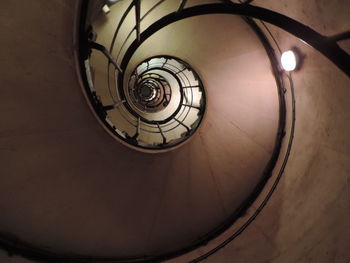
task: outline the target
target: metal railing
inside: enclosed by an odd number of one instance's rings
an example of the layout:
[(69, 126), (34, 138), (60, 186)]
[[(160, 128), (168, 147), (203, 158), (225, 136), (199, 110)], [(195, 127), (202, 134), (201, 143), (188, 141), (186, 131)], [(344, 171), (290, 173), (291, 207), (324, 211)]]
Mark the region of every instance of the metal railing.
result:
[[(148, 149), (159, 149), (170, 148), (183, 142), (189, 138), (199, 126), (204, 115), (205, 109), (205, 93), (203, 85), (198, 75), (189, 64), (177, 58), (164, 56), (154, 57), (140, 63), (129, 78), (129, 88), (124, 85), (125, 68), (120, 65), (120, 61), (123, 60), (122, 52), (126, 47), (134, 33), (134, 41), (139, 42), (141, 37), (141, 22), (166, 0), (162, 0), (153, 5), (141, 18), (141, 0), (133, 0), (127, 7), (116, 27), (109, 49), (96, 41), (97, 33), (90, 27), (88, 34), (89, 56), (85, 59), (86, 74), (89, 80), (89, 84), (95, 106), (99, 112), (99, 116), (104, 119), (104, 123), (120, 138), (129, 144)], [(107, 87), (95, 87), (92, 74), (94, 66), (89, 59), (94, 52), (101, 52), (108, 61), (106, 73)], [(135, 12), (135, 24), (125, 37), (117, 50), (116, 45), (119, 35), (128, 16), (134, 8)], [(141, 86), (155, 93), (151, 100), (147, 103), (141, 99), (136, 86)], [(102, 94), (109, 94), (112, 104), (104, 105), (101, 99)], [(162, 74), (167, 75), (175, 81), (170, 85)], [(164, 114), (166, 106), (175, 108), (171, 113)], [(176, 93), (179, 98), (177, 105), (171, 104), (171, 100), (176, 97)], [(187, 1), (182, 1), (177, 11), (180, 12)], [(156, 118), (151, 116), (162, 110), (163, 114), (159, 114)], [(158, 105), (151, 110), (150, 104)], [(134, 80), (134, 85), (130, 86), (130, 80)], [(164, 91), (164, 82), (168, 91)], [(158, 81), (161, 77), (164, 81)], [(173, 92), (175, 88), (179, 92)], [(112, 54), (117, 54), (114, 58)]]
[[(0, 234), (0, 246), (11, 255), (20, 255), (39, 262), (116, 262), (120, 263), (141, 262), (158, 262), (181, 255), (201, 246), (200, 250), (195, 250), (192, 262), (199, 262), (221, 249), (242, 233), (263, 209), (278, 184), (287, 163), (293, 139), (295, 116), (295, 98), (293, 84), (291, 76), (287, 75), (290, 92), (285, 93), (291, 97), (292, 110), (288, 113), (293, 122), (290, 127), (290, 131), (286, 130), (289, 139), (284, 150), (280, 155), (281, 164), (272, 171), (277, 160), (272, 160), (270, 167), (266, 171), (265, 178), (273, 179), (273, 184), (263, 196), (260, 203), (255, 203), (256, 210), (252, 212), (246, 210), (260, 193), (259, 188), (246, 204), (230, 219), (228, 223), (213, 233), (208, 234), (207, 238), (203, 239), (188, 247), (163, 255), (148, 255), (132, 258), (125, 258), (81, 255), (74, 253), (63, 253), (47, 247), (41, 247), (25, 241), (19, 236), (4, 232)], [(161, 28), (173, 22), (192, 16), (212, 13), (241, 15), (256, 18), (273, 24), (301, 39), (324, 55), (350, 77), (350, 56), (337, 45), (337, 41), (349, 38), (349, 31), (329, 37), (323, 36), (305, 25), (288, 17), (270, 10), (245, 4), (219, 5), (215, 4), (185, 9), (186, 1), (182, 0), (174, 13), (161, 18), (143, 32), (140, 27), (142, 18), (139, 11), (135, 16), (139, 18), (135, 28), (138, 38), (134, 47)], [(86, 90), (86, 94), (100, 120), (108, 127), (114, 126), (105, 118), (107, 110), (123, 105), (127, 101), (114, 98), (114, 105), (102, 105), (94, 87), (94, 71), (90, 66), (88, 58), (91, 53), (90, 44), (94, 45), (91, 40), (88, 46), (86, 41), (95, 39), (90, 35), (86, 25), (89, 0), (80, 1), (79, 34), (79, 49), (76, 54), (82, 81)], [(115, 39), (118, 34), (116, 34), (109, 50), (102, 46), (94, 46), (105, 55), (108, 61), (108, 65), (112, 64), (115, 69), (115, 75), (123, 74), (124, 65), (110, 55), (113, 49)], [(237, 223), (233, 233), (228, 233), (209, 248), (207, 242), (227, 229), (240, 215), (246, 217)], [(165, 136), (159, 123), (155, 124), (164, 140)], [(128, 12), (141, 1), (133, 1), (129, 6)], [(283, 137), (283, 128), (278, 136)], [(127, 14), (125, 12), (121, 20), (124, 20)], [(128, 56), (134, 51), (125, 52)], [(158, 5), (165, 1), (158, 1)], [(112, 127), (114, 132), (119, 131)], [(128, 58), (121, 60), (127, 62)], [(117, 136), (124, 137), (122, 133)], [(153, 9), (157, 8), (156, 4)]]

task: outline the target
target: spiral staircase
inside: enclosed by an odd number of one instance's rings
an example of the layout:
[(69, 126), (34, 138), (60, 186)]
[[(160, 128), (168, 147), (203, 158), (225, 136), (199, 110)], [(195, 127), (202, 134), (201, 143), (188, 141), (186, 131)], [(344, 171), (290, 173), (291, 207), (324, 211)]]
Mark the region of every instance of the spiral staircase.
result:
[[(0, 153), (2, 161), (0, 172), (0, 244), (6, 254), (0, 254), (0, 262), (305, 262), (348, 262), (350, 258), (347, 248), (349, 241), (349, 151), (350, 59), (348, 7), (347, 3), (268, 1), (171, 0), (67, 1), (21, 3), (12, 0), (1, 4), (1, 14), (3, 52), (1, 56), (1, 103)], [(299, 50), (303, 62), (295, 73), (283, 71), (279, 61), (282, 52), (293, 47)]]

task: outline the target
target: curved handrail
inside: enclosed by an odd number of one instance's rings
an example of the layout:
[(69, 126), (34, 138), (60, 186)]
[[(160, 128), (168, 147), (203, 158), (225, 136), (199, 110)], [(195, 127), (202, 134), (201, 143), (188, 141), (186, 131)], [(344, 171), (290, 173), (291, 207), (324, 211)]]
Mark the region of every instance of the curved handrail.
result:
[[(258, 7), (251, 6), (246, 3), (242, 4), (236, 4), (230, 1), (222, 1), (223, 3), (208, 4), (200, 5), (188, 8), (184, 8), (187, 1), (181, 1), (179, 9), (174, 12), (163, 17), (142, 32), (138, 29), (142, 20), (146, 17), (158, 6), (166, 0), (161, 0), (151, 7), (145, 15), (141, 17), (136, 10), (136, 25), (132, 28), (119, 49), (116, 61), (119, 60), (119, 57), (127, 42), (135, 30), (137, 31), (137, 36), (123, 56), (119, 72), (117, 78), (117, 86), (116, 90), (120, 99), (125, 99), (124, 88), (123, 90), (124, 75), (123, 70), (125, 70), (133, 52), (151, 35), (152, 35), (160, 29), (167, 25), (182, 19), (200, 14), (225, 13), (232, 13), (251, 16), (266, 20), (277, 25), (290, 32), (295, 34), (300, 37), (309, 34), (308, 39), (312, 43), (308, 43), (315, 46), (321, 51), (322, 44), (319, 43), (325, 43), (325, 38), (311, 29), (294, 20), (275, 12)], [(112, 43), (110, 49), (112, 51), (119, 31), (126, 17), (130, 12), (133, 7), (137, 10), (137, 4), (140, 4), (140, 1), (133, 1), (129, 6), (123, 15), (118, 25), (112, 40)], [(124, 107), (138, 120), (138, 115), (127, 103), (122, 105)], [(167, 123), (165, 121), (150, 122), (155, 125)], [(148, 122), (145, 118), (141, 117), (141, 122)], [(266, 12), (270, 16), (268, 20), (266, 17)], [(333, 60), (335, 60), (336, 55), (333, 54)], [(342, 55), (340, 59), (345, 59)], [(108, 63), (109, 68), (112, 63)], [(109, 69), (107, 71), (109, 76)], [(108, 85), (109, 83), (109, 77), (108, 78)], [(175, 117), (174, 115), (170, 119)], [(135, 126), (139, 124), (134, 124)]]
[[(286, 28), (290, 28), (296, 26), (301, 29), (299, 37), (322, 53), (332, 61), (342, 70), (348, 75), (350, 71), (349, 66), (349, 55), (343, 53), (333, 40), (318, 34), (312, 34), (308, 36), (308, 32), (312, 32), (309, 28), (295, 21), (280, 15), (272, 11), (256, 7), (252, 7), (246, 4), (241, 7), (233, 4), (229, 9), (230, 13), (258, 18), (276, 25), (289, 32)], [(1, 245), (11, 252), (22, 255), (35, 260), (51, 262), (92, 262), (96, 261), (115, 262), (157, 262), (187, 252), (203, 243), (196, 244), (196, 246), (174, 253), (157, 257), (147, 256), (129, 259), (93, 257), (74, 255), (62, 255), (54, 253), (44, 249), (40, 249), (9, 235), (1, 234), (0, 241)], [(198, 262), (214, 253), (230, 242), (236, 237), (254, 220), (271, 196), (281, 177), (288, 159), (293, 139), (293, 132), (295, 128), (295, 98), (292, 80), (288, 74), (288, 78), (290, 82), (292, 95), (293, 119), (287, 151), (277, 177), (273, 186), (266, 197), (253, 215), (237, 232), (214, 249), (201, 257), (194, 260), (191, 262)], [(81, 43), (80, 58), (80, 65), (82, 80), (88, 92), (88, 96), (91, 102), (95, 102), (95, 96), (93, 88), (89, 83), (89, 77), (85, 71), (86, 69), (85, 65), (86, 51), (84, 47), (84, 43)], [(88, 5), (88, 1), (82, 1), (82, 10), (80, 29), (80, 37), (81, 41), (85, 39), (85, 11)], [(185, 17), (191, 15), (191, 12), (200, 12), (201, 8), (197, 8), (193, 9), (186, 9), (180, 10), (180, 16)], [(104, 114), (99, 105), (92, 104), (97, 114), (101, 117), (101, 121), (105, 124)], [(315, 41), (308, 41), (311, 36), (316, 36)], [(283, 137), (283, 130), (280, 130), (279, 138)], [(162, 134), (162, 129), (157, 124), (157, 126)], [(271, 15), (271, 20), (267, 17)], [(340, 56), (345, 56), (341, 60)]]

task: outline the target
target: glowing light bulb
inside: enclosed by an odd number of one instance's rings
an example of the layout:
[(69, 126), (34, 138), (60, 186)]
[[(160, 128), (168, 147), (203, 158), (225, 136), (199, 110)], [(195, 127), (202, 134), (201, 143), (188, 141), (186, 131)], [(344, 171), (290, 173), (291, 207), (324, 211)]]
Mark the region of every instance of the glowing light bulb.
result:
[(295, 70), (295, 69), (297, 65), (297, 59), (296, 55), (293, 51), (289, 50), (289, 51), (284, 52), (281, 57), (281, 62), (282, 66), (285, 71), (291, 71)]
[(110, 11), (110, 9), (108, 5), (104, 5), (102, 8), (103, 12), (106, 14), (108, 14)]

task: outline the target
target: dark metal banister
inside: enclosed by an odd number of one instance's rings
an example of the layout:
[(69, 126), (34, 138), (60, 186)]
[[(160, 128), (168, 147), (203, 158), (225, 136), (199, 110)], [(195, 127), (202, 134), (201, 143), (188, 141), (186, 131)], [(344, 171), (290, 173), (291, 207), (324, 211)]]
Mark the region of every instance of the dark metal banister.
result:
[[(192, 103), (190, 104), (183, 103), (180, 105), (187, 107), (194, 108), (198, 110), (201, 110), (200, 107), (194, 106), (193, 103), (193, 91), (191, 91), (191, 101), (188, 100), (188, 99), (185, 101)], [(168, 60), (169, 59), (165, 59), (165, 62), (161, 64), (163, 65), (161, 67), (157, 67), (148, 69), (150, 66), (147, 62), (147, 66), (148, 65), (145, 70), (141, 71), (141, 74), (147, 74), (148, 71), (159, 68), (166, 68), (165, 65), (167, 64)], [(168, 69), (173, 71), (174, 74), (179, 73), (179, 72), (184, 70), (185, 69), (190, 66), (187, 66), (189, 65), (184, 63), (185, 66), (183, 70), (180, 70), (179, 68), (172, 64), (168, 64), (171, 65), (175, 68), (174, 69)], [(189, 113), (188, 111), (183, 118), (184, 121), (186, 119)], [(186, 74), (185, 76), (186, 78), (189, 83), (192, 82), (187, 78)], [(192, 87), (199, 87), (201, 86), (197, 85)], [(172, 70), (176, 69), (176, 72)], [(185, 94), (186, 94), (183, 90), (182, 92)], [(193, 86), (190, 86), (186, 88), (188, 88)], [(182, 89), (182, 86), (179, 87)], [(159, 123), (158, 124), (159, 126)]]
[[(119, 51), (118, 56), (119, 57), (121, 51), (130, 37), (132, 32), (136, 30), (137, 34), (137, 42), (140, 42), (141, 35), (140, 28), (140, 22), (152, 11), (160, 4), (166, 0), (161, 0), (155, 5), (141, 18), (140, 15), (140, 0), (132, 0), (132, 2), (124, 13), (122, 18), (119, 23), (113, 38), (110, 50), (112, 50), (119, 31), (127, 16), (130, 12), (133, 6), (135, 8), (136, 22), (135, 26), (130, 32)], [(328, 38), (328, 42), (332, 42), (341, 40), (349, 37), (349, 32), (344, 32), (344, 33)], [(182, 88), (191, 88), (191, 104), (186, 104), (182, 103), (181, 105), (189, 107), (196, 108), (193, 104), (193, 93), (192, 88), (196, 86), (191, 85)], [(176, 12), (182, 12), (187, 1), (186, 0), (182, 0), (178, 9)], [(109, 60), (113, 65), (117, 66), (120, 73), (122, 74), (121, 68), (115, 63), (113, 63), (113, 60), (109, 58)], [(243, 4), (248, 4), (253, 1), (239, 1)], [(237, 5), (230, 1), (221, 1), (232, 5)], [(179, 73), (187, 69), (184, 68), (178, 72)], [(190, 82), (185, 75), (186, 79), (190, 84)], [(167, 59), (163, 65), (167, 64)], [(107, 57), (106, 52), (103, 52)], [(155, 122), (150, 124), (155, 125)], [(121, 87), (117, 88), (119, 92), (119, 88), (123, 88)], [(207, 4), (210, 5), (216, 5), (214, 4)], [(316, 31), (316, 35), (318, 34)], [(124, 58), (126, 54), (124, 54)], [(170, 65), (174, 67), (174, 65)], [(287, 31), (289, 30), (284, 29)], [(179, 86), (182, 87), (182, 85)], [(156, 124), (159, 125), (159, 123)]]
[[(181, 107), (179, 107), (174, 113), (174, 114), (166, 119), (165, 119), (161, 121), (157, 121), (162, 124), (163, 124), (167, 122), (173, 118), (173, 116), (177, 116), (176, 115), (180, 110)], [(129, 113), (136, 117), (137, 116), (139, 115), (134, 112), (134, 111), (129, 105), (125, 104), (125, 106), (128, 110)], [(142, 117), (141, 116), (141, 120), (144, 122), (152, 124), (156, 124), (156, 121), (151, 121), (146, 119)], [(158, 69), (162, 69), (170, 74), (174, 75), (173, 72), (164, 68), (155, 68), (151, 70)], [(124, 99), (125, 99), (125, 95), (123, 89), (122, 91), (121, 98)], [(175, 78), (177, 81), (180, 88), (182, 86), (179, 80), (175, 77)], [(180, 93), (181, 97), (180, 101), (182, 102), (183, 100), (183, 95), (184, 94)], [(142, 73), (145, 74), (143, 73), (148, 72), (146, 71)]]
[[(116, 58), (118, 60), (121, 53), (121, 52), (134, 31), (137, 30), (138, 25), (136, 24), (128, 34), (127, 36), (120, 47)], [(167, 0), (161, 0), (158, 2), (147, 12), (139, 19), (139, 25), (140, 27), (140, 23), (157, 7), (162, 3), (166, 1)], [(113, 49), (112, 44), (114, 47), (115, 41), (115, 40), (120, 29), (120, 28), (122, 25), (120, 23), (120, 27), (118, 24), (117, 30), (115, 33), (114, 38), (113, 36), (114, 41), (112, 41), (110, 50), (111, 49)], [(140, 35), (138, 34), (137, 33), (137, 38), (139, 42), (139, 39)], [(132, 8), (134, 4), (134, 2), (131, 3), (131, 8)], [(119, 22), (123, 23), (126, 17), (126, 15), (124, 19), (124, 20)], [(131, 9), (128, 11), (129, 13)]]
[[(199, 110), (201, 113), (201, 108), (198, 106), (193, 105), (193, 92), (191, 88), (191, 98), (190, 100), (186, 99), (186, 103), (187, 102), (191, 104), (181, 103), (179, 109), (181, 109), (181, 106), (192, 108)], [(177, 76), (180, 73), (181, 73), (185, 70), (188, 69), (189, 65), (186, 63), (184, 63), (185, 67), (182, 69), (181, 70), (176, 66), (172, 64), (168, 64), (171, 65), (176, 71), (177, 72), (173, 72), (176, 76), (177, 77), (179, 77), (182, 79), (180, 76)], [(164, 63), (163, 62), (162, 67), (160, 67), (150, 68), (149, 61), (146, 61), (147, 65), (146, 70), (140, 72), (142, 73), (139, 74), (146, 74), (148, 71), (156, 69), (167, 68), (164, 66), (168, 63)], [(185, 116), (182, 117), (183, 121), (186, 119), (190, 111), (190, 109), (186, 112)], [(185, 90), (184, 92), (183, 87), (184, 86), (180, 85), (181, 93), (185, 95), (186, 95)], [(192, 83), (191, 82), (186, 75), (185, 73), (184, 75), (188, 83)], [(173, 116), (173, 120), (177, 114), (174, 114)], [(195, 87), (200, 87), (200, 85), (196, 85)], [(169, 68), (169, 70), (173, 71), (173, 69)], [(167, 120), (169, 121), (172, 119), (171, 118)], [(185, 81), (183, 80), (181, 81), (185, 83)], [(166, 59), (166, 62), (169, 60), (167, 59)], [(180, 117), (182, 114), (181, 112)]]
[(301, 39), (320, 52), (334, 63), (341, 70), (350, 77), (350, 55), (340, 48), (335, 41), (331, 41), (330, 38), (324, 36), (307, 26), (289, 17), (271, 10), (260, 7), (247, 4), (225, 3), (216, 3), (214, 4), (206, 4), (198, 6), (195, 6), (184, 9), (180, 12), (174, 12), (161, 18), (141, 33), (141, 38), (140, 42), (133, 42), (124, 56), (121, 66), (122, 70), (126, 66), (132, 55), (138, 46), (142, 44), (146, 39), (165, 26), (177, 21), (202, 14), (233, 14), (247, 16), (259, 19), (277, 26)]
[(135, 12), (135, 16), (136, 24), (135, 28), (136, 28), (137, 39), (139, 42), (140, 38), (140, 22), (141, 6), (141, 0), (134, 0)]
[[(171, 63), (167, 63), (169, 59), (166, 59), (162, 67), (164, 70), (168, 64), (169, 66), (169, 70), (173, 71), (176, 70), (175, 74), (181, 91), (181, 98), (186, 97), (186, 102), (181, 101), (178, 108), (174, 114), (165, 120), (161, 121), (165, 124), (174, 120), (183, 126), (183, 121), (187, 118), (191, 108), (201, 110), (200, 107), (194, 105), (194, 97), (193, 88), (201, 88), (201, 85), (192, 85), (186, 74), (179, 74), (187, 69), (186, 63), (184, 63), (186, 67), (180, 68)], [(126, 18), (134, 6), (135, 8), (135, 22), (136, 24), (129, 33), (118, 51), (117, 60), (113, 59), (111, 54), (102, 46), (99, 46), (99, 50), (102, 51), (113, 65), (118, 68), (119, 73), (119, 77), (124, 74), (118, 64), (116, 63), (124, 47), (134, 31), (136, 30), (136, 41), (140, 42), (141, 38), (141, 34), (140, 22), (146, 17), (159, 5), (166, 0), (161, 0), (151, 8), (144, 16), (140, 17), (141, 0), (132, 0), (131, 4), (127, 8), (118, 24), (118, 25), (113, 37), (110, 49), (112, 53), (117, 38), (121, 28), (124, 23)], [(156, 125), (160, 127), (159, 121), (157, 122), (148, 120), (131, 111), (129, 105), (124, 105), (123, 109), (121, 113), (124, 119), (126, 119), (131, 125), (136, 127), (139, 132), (140, 130), (140, 122), (148, 123), (152, 128)], [(124, 90), (123, 86), (116, 83), (116, 90), (120, 98), (125, 102)], [(104, 107), (106, 111), (118, 108), (114, 105), (108, 105)], [(177, 12), (181, 12), (187, 1), (181, 1), (180, 6)], [(141, 72), (143, 75), (150, 67), (148, 60), (146, 70)], [(136, 119), (138, 123), (135, 125), (129, 118)], [(192, 90), (189, 94), (185, 92), (184, 88)], [(139, 133), (138, 131), (133, 138), (136, 139)], [(108, 77), (109, 79), (110, 72), (108, 63)], [(195, 81), (199, 77), (195, 74)], [(199, 102), (202, 106), (202, 97)], [(122, 61), (124, 59), (126, 54), (124, 54)], [(127, 115), (122, 113), (124, 110)], [(178, 120), (179, 116), (182, 120)], [(185, 125), (189, 132), (189, 128)], [(187, 96), (190, 95), (190, 98)], [(163, 130), (162, 132), (164, 136)]]
[(187, 2), (187, 0), (181, 0), (179, 7), (177, 11), (177, 12), (181, 12), (184, 8)]
[[(139, 42), (140, 34), (140, 22), (146, 17), (157, 7), (166, 0), (161, 0), (156, 3), (149, 11), (147, 11), (145, 15), (140, 19), (140, 0), (133, 0), (132, 2), (124, 13), (118, 25), (113, 37), (110, 49), (110, 53), (112, 53), (114, 45), (115, 45), (115, 41), (119, 32), (119, 31), (127, 16), (130, 12), (133, 7), (134, 6), (135, 6), (136, 16), (136, 23), (135, 27), (131, 30), (121, 46), (118, 53), (116, 58), (115, 61), (117, 61), (120, 55), (120, 54), (126, 43), (131, 36), (132, 33), (136, 28), (137, 32), (137, 38)], [(109, 69), (109, 63), (108, 66), (108, 85), (109, 91), (110, 89), (110, 85), (109, 78), (110, 74)], [(117, 86), (117, 91), (119, 94), (119, 88), (123, 88)], [(121, 73), (121, 70), (119, 66), (118, 65), (118, 69)], [(113, 101), (114, 99), (110, 91), (110, 94), (112, 98)], [(116, 65), (116, 62), (112, 64)]]
[(110, 48), (110, 53), (112, 53), (114, 45), (115, 45), (116, 38), (123, 23), (127, 16), (130, 12), (134, 5), (134, 2), (132, 2), (128, 7), (125, 12), (124, 12), (122, 17), (118, 24), (117, 28), (113, 36)]
[(344, 32), (334, 35), (328, 37), (328, 40), (331, 42), (338, 42), (344, 40), (350, 39), (350, 31), (345, 31), (347, 32)]
[[(137, 19), (137, 22), (134, 28), (131, 30), (121, 46), (118, 52), (117, 56), (115, 60), (117, 62), (119, 58), (121, 52), (129, 38), (130, 38), (133, 31), (138, 28), (138, 32), (137, 37), (139, 41), (140, 33), (140, 24), (144, 18), (148, 16), (152, 11), (162, 3), (166, 0), (160, 0), (148, 11), (139, 19)], [(110, 54), (112, 54), (116, 39), (123, 24), (127, 16), (130, 12), (133, 7), (134, 7), (135, 3), (136, 0), (132, 0), (132, 1), (124, 13), (121, 19), (118, 24), (117, 28), (113, 36), (110, 48)], [(112, 95), (110, 84), (110, 73), (109, 68), (110, 64), (108, 64), (107, 74), (108, 80), (108, 86), (109, 92), (113, 101), (115, 101), (115, 100)], [(118, 87), (118, 85), (116, 82), (116, 90), (119, 96), (120, 92), (120, 88), (124, 88), (122, 87)], [(139, 8), (141, 4), (141, 0), (138, 0)], [(138, 12), (137, 17), (141, 14)]]
[[(4, 235), (0, 237), (0, 244), (9, 251), (9, 254), (13, 253), (23, 255), (33, 260), (49, 262), (122, 262), (126, 263), (137, 262), (161, 262), (183, 254), (201, 246), (207, 244), (208, 240), (200, 240), (195, 244), (185, 248), (175, 251), (171, 251), (162, 255), (139, 256), (134, 258), (115, 258), (96, 256), (84, 256), (73, 254), (60, 254), (56, 252), (53, 252), (48, 249), (40, 249), (15, 237), (8, 235)], [(272, 188), (260, 206), (256, 210), (246, 223), (231, 236), (217, 245), (210, 252), (206, 253), (190, 262), (198, 262), (206, 258), (226, 245), (239, 235), (251, 223), (266, 204), (272, 193), (276, 187), (283, 173), (285, 167), (287, 163), (293, 139), (295, 117), (292, 122), (291, 131), (292, 136), (290, 138), (286, 156), (283, 161), (282, 168), (279, 170), (277, 179), (273, 184)], [(88, 1), (82, 1), (82, 11), (80, 28), (80, 40), (84, 39), (84, 27), (86, 20), (86, 15), (88, 8)], [(88, 90), (88, 82), (84, 70), (85, 69), (84, 64), (85, 55), (84, 51), (80, 50), (79, 59), (80, 67), (83, 78), (84, 85)], [(291, 88), (293, 100), (293, 118), (295, 115), (295, 99), (294, 90), (291, 83)], [(90, 100), (91, 102), (93, 93), (88, 94)], [(95, 104), (93, 106), (97, 112), (98, 109)], [(244, 14), (250, 16), (247, 12)], [(80, 46), (84, 46), (81, 42)], [(348, 58), (345, 62), (349, 62)]]
[[(140, 42), (140, 33), (139, 29), (140, 25), (140, 21), (142, 21), (156, 6), (165, 1), (165, 0), (161, 1), (160, 1), (145, 14), (141, 19), (137, 17), (136, 20), (136, 24), (135, 26), (129, 34), (119, 51), (118, 55), (118, 59), (121, 51), (124, 47), (126, 43), (130, 37), (132, 33), (135, 29), (138, 30), (137, 33), (137, 42)], [(123, 23), (128, 12), (130, 12), (131, 9), (133, 4), (135, 4), (135, 2), (134, 1), (136, 1), (136, 4), (140, 4), (140, 1), (139, 1), (134, 0), (130, 7), (130, 10), (126, 9), (128, 10), (124, 13), (125, 17), (123, 15), (123, 18), (118, 26), (116, 33), (113, 38), (113, 41), (111, 47), (111, 51), (113, 48), (114, 42), (122, 23)], [(340, 37), (338, 36), (332, 38), (328, 38), (328, 41), (332, 43), (333, 42), (338, 40), (344, 38), (344, 34), (343, 33)], [(183, 0), (185, 1), (181, 1), (179, 9), (178, 8), (177, 12), (183, 11), (183, 9), (187, 1)], [(235, 4), (230, 1), (223, 1), (226, 2), (230, 2), (229, 5), (238, 5), (236, 4)], [(314, 31), (314, 35), (318, 36), (321, 36), (317, 38), (323, 37)], [(253, 1), (244, 1), (243, 5), (244, 4), (247, 4)], [(191, 94), (193, 100), (193, 91)], [(306, 29), (311, 30), (310, 28), (306, 27)], [(305, 26), (301, 24), (304, 27), (301, 27), (305, 29)], [(288, 22), (288, 17), (286, 18), (287, 22)], [(347, 36), (349, 35), (345, 34), (346, 37), (349, 37)], [(165, 61), (164, 64), (165, 65), (167, 61)], [(124, 59), (125, 57), (126, 53), (125, 55), (124, 53)], [(285, 21), (282, 22), (286, 23)], [(122, 90), (122, 87), (118, 87), (121, 88)], [(181, 85), (180, 85), (181, 87), (183, 86)]]
[(191, 130), (190, 129), (187, 125), (182, 122), (184, 121), (181, 121), (176, 118), (173, 119), (175, 120), (184, 127), (186, 128), (184, 129), (186, 129), (189, 134)]
[(117, 62), (103, 45), (100, 44), (92, 41), (90, 41), (89, 44), (91, 48), (95, 49), (100, 51), (106, 56), (110, 63), (112, 63), (115, 67), (120, 73), (123, 73), (122, 69), (120, 67)]
[[(193, 104), (193, 94), (192, 87), (200, 87), (199, 85), (193, 86), (192, 85), (188, 86), (182, 86), (181, 84), (180, 88), (181, 92), (185, 95), (186, 101), (189, 102), (189, 101), (185, 92), (184, 88), (191, 88), (191, 99), (190, 103)], [(176, 69), (180, 71), (174, 72), (175, 75), (179, 75), (178, 74), (183, 72), (184, 70), (188, 69), (187, 66), (183, 69), (181, 70), (174, 65), (171, 65)], [(185, 74), (186, 79), (190, 84), (191, 82), (187, 77)], [(167, 63), (164, 63), (162, 67), (163, 68), (165, 68), (165, 64)], [(180, 78), (184, 83), (184, 80), (179, 76), (176, 77), (180, 77)], [(143, 70), (143, 73), (148, 71), (149, 70), (145, 70), (144, 72)], [(184, 105), (183, 103), (182, 105)]]
[(158, 128), (163, 140), (163, 144), (166, 144), (166, 138), (158, 122), (157, 124)]

